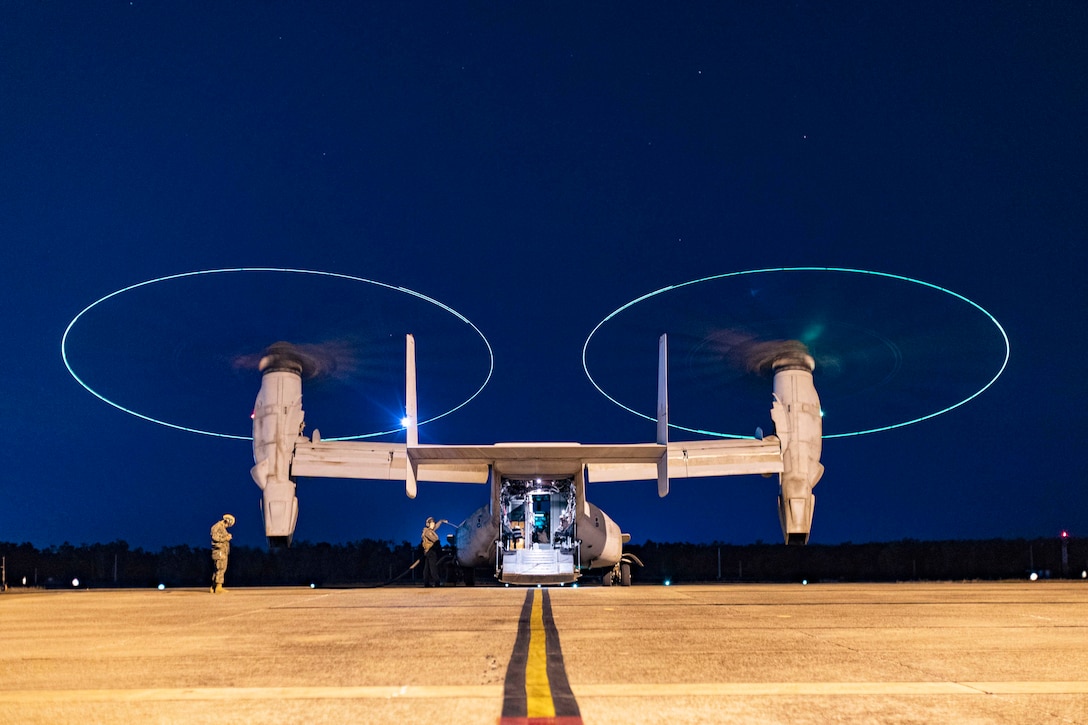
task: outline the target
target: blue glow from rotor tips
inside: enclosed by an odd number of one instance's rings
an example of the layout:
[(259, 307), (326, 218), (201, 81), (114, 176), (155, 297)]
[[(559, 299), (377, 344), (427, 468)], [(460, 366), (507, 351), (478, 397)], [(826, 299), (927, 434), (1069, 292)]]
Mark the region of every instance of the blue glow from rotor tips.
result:
[[(396, 286), (356, 276), (331, 272), (290, 268), (264, 267), (237, 267), (194, 271), (163, 276), (127, 286), (110, 293), (93, 302), (78, 313), (68, 324), (62, 336), (61, 345), (62, 360), (70, 375), (86, 390), (105, 403), (132, 416), (166, 427), (197, 434), (236, 440), (252, 440), (252, 436), (244, 436), (200, 429), (161, 420), (126, 407), (108, 398), (96, 391), (75, 372), (69, 359), (67, 344), (69, 336), (78, 321), (92, 309), (108, 300), (135, 289), (163, 282), (202, 275), (248, 272), (273, 272), (320, 276), (365, 283), (412, 296), (436, 306), (468, 325), (481, 339), (487, 350), (489, 361), (489, 369), (482, 384), (468, 398), (449, 410), (419, 422), (421, 426), (447, 416), (465, 406), (481, 393), (491, 379), (494, 369), (494, 354), (490, 344), (478, 327), (456, 310), (426, 295), (404, 287)], [(404, 429), (400, 427), (371, 433), (325, 439), (331, 441), (364, 439), (396, 433)]]
[[(638, 411), (622, 403), (607, 393), (594, 379), (588, 368), (587, 354), (589, 345), (593, 337), (602, 326), (619, 314), (641, 302), (664, 293), (704, 282), (738, 276), (775, 272), (815, 271), (851, 273), (888, 278), (920, 285), (944, 293), (969, 304), (985, 315), (993, 324), (1001, 336), (1005, 346), (1005, 354), (997, 371), (990, 380), (977, 391), (957, 403), (931, 413), (902, 422), (863, 430), (821, 436), (826, 439), (856, 436), (899, 428), (929, 419), (950, 411), (974, 399), (994, 384), (1007, 367), (1010, 355), (1010, 345), (1008, 337), (1004, 329), (992, 314), (973, 301), (953, 291), (935, 284), (896, 274), (867, 270), (833, 267), (780, 267), (741, 271), (708, 276), (665, 287), (643, 295), (621, 306), (608, 315), (592, 329), (583, 346), (582, 357), (583, 369), (592, 385), (611, 402), (631, 413), (650, 421), (657, 421), (656, 417)], [(668, 427), (702, 435), (725, 438), (748, 439), (753, 436), (732, 434), (683, 426), (670, 422)]]

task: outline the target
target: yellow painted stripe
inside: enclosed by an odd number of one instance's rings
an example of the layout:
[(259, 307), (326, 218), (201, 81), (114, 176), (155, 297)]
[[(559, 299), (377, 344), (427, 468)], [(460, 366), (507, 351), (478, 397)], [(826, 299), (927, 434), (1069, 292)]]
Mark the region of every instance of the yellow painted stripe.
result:
[(865, 696), (880, 695), (983, 695), (1056, 694), (1088, 694), (1088, 681), (977, 682), (963, 681), (909, 681), (905, 682), (767, 682), (602, 684), (577, 685), (572, 688), (579, 700), (601, 697), (631, 697), (752, 696), (841, 695)]
[(78, 702), (111, 702), (216, 701), (313, 700), (364, 699), (386, 700), (401, 699), (473, 699), (494, 700), (502, 696), (502, 687), (498, 685), (449, 685), (445, 686), (359, 686), (257, 687), (109, 689), (57, 690), (0, 690), (0, 705)]
[[(761, 682), (583, 685), (573, 688), (580, 699), (609, 698), (707, 696), (773, 696), (828, 695), (862, 696), (883, 695), (1088, 695), (1088, 681), (1022, 681), (988, 682), (919, 681), (909, 682)], [(0, 690), (0, 705), (78, 702), (100, 702), (225, 701), (367, 699), (496, 699), (502, 696), (502, 687), (497, 685), (470, 685), (414, 686), (358, 686), (258, 687), (31, 690)]]
[(1080, 681), (1060, 682), (1050, 681), (1014, 682), (964, 682), (963, 684), (986, 694), (1008, 695), (1027, 694), (1088, 694), (1088, 682)]
[(528, 718), (541, 717), (555, 717), (555, 710), (547, 670), (546, 638), (543, 621), (543, 595), (534, 597), (530, 621), (530, 638), (525, 677), (525, 682), (527, 701), (527, 714)]

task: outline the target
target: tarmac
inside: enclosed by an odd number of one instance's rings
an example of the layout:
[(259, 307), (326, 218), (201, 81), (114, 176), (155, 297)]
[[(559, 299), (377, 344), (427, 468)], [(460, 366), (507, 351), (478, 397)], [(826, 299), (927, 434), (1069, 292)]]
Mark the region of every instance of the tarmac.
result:
[[(207, 589), (11, 591), (0, 595), (0, 723), (583, 723), (1088, 723), (1088, 582), (1051, 580), (1034, 582), (764, 585), (730, 584), (530, 589), (492, 586), (424, 588), (401, 586), (366, 589), (254, 588), (211, 595)], [(556, 683), (565, 677), (569, 699), (562, 705)], [(559, 715), (532, 710), (553, 700)]]

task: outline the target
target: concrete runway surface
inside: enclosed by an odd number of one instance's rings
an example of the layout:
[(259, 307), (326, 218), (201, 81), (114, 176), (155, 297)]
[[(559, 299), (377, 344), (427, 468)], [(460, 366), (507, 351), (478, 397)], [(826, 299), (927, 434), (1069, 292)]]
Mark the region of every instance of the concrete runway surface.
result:
[[(578, 723), (1088, 723), (1088, 582), (1044, 582), (768, 585), (710, 585), (554, 588), (546, 590), (494, 587), (338, 589), (234, 589), (220, 596), (196, 589), (45, 591), (0, 594), (0, 722), (39, 723)], [(531, 601), (557, 635), (561, 650), (548, 649), (545, 688), (565, 672), (580, 718), (533, 714), (534, 645), (545, 658), (540, 630), (528, 622)], [(523, 654), (519, 681), (511, 664), (516, 642), (533, 642)], [(512, 706), (520, 687), (520, 715)]]

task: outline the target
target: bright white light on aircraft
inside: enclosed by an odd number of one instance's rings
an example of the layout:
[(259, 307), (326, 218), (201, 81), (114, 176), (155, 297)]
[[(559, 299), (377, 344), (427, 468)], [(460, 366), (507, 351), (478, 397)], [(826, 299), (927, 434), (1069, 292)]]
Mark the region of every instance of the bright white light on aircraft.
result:
[(669, 579), (665, 579), (663, 583), (665, 587), (666, 586), (670, 586), (671, 584), (671, 580)]
[(157, 587), (159, 591), (165, 590), (165, 584), (161, 583)]
[(1029, 580), (1034, 582), (1038, 580), (1038, 575), (1035, 571), (1030, 574)]
[(310, 583), (310, 585), (309, 585), (311, 589), (315, 589), (316, 587), (315, 583)]
[(78, 578), (74, 578), (72, 581), (72, 585), (73, 587), (77, 587), (79, 586), (79, 582)]
[[(1088, 570), (1083, 570), (1081, 575), (1083, 580), (1084, 579), (1088, 579)], [(24, 579), (24, 584), (25, 582), (25, 577)]]
[(803, 579), (801, 583), (802, 583), (803, 586), (807, 586), (808, 582), (807, 579)]
[(400, 422), (402, 426), (406, 428), (410, 425), (411, 421), (412, 420), (408, 417), (403, 417)]

